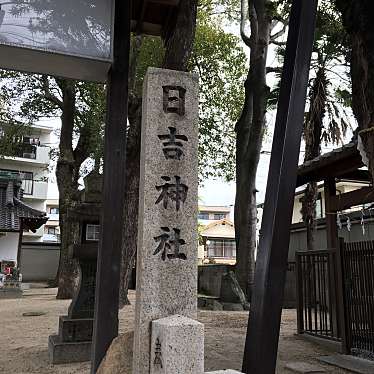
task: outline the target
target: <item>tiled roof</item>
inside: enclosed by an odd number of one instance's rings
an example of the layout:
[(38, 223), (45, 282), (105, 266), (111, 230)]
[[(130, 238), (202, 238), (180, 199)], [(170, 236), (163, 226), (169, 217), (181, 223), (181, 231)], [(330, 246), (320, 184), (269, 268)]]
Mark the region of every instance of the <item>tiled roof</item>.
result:
[(330, 152), (322, 154), (319, 156), (311, 160), (306, 162), (301, 165), (299, 165), (298, 169), (299, 173), (304, 170), (312, 168), (320, 165), (321, 163), (335, 161), (336, 159), (340, 160), (341, 158), (359, 154), (359, 152), (357, 149), (357, 142), (351, 142), (341, 147), (335, 149)]
[(319, 181), (323, 180), (327, 177), (333, 177), (344, 178), (344, 175), (355, 170), (357, 170), (364, 166), (360, 153), (357, 148), (357, 142), (353, 141), (345, 145), (330, 152), (321, 155), (311, 160), (306, 162), (298, 167), (298, 176), (297, 187), (311, 181)]
[(44, 224), (48, 219), (46, 213), (32, 208), (21, 201), (22, 197), (21, 180), (20, 178), (8, 175), (0, 174), (0, 231), (20, 231), (21, 219), (24, 221), (24, 228), (34, 231)]

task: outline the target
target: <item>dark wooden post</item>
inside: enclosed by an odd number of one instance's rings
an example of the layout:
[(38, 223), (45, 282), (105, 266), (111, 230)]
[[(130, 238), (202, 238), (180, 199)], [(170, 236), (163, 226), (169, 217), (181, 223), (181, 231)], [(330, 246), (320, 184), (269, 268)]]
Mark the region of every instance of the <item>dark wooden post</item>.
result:
[(108, 75), (107, 92), (107, 107), (105, 136), (103, 197), (103, 208), (101, 224), (101, 232), (98, 253), (97, 276), (95, 299), (95, 313), (92, 358), (92, 374), (96, 372), (112, 341), (118, 335), (118, 318), (119, 296), (120, 267), (123, 223), (123, 213), (125, 177), (126, 133), (127, 121), (129, 56), (130, 42), (130, 1), (122, 1), (116, 0), (115, 5), (114, 34), (114, 60)]
[(289, 31), (281, 84), (277, 116), (274, 133), (272, 151), (265, 202), (255, 274), (255, 281), (246, 341), (243, 365), (243, 372), (249, 374), (275, 374), (280, 324), (286, 274), (291, 223), (300, 146), (304, 115), (306, 95), (315, 26), (315, 21), (317, 9), (317, 0), (294, 0), (292, 5), (289, 26)]
[(22, 250), (23, 232), (24, 223), (23, 225), (23, 220), (21, 217), (20, 222), (20, 227), (18, 244), (17, 253), (17, 267), (20, 272), (21, 270), (21, 258)]
[(332, 249), (337, 248), (338, 244), (338, 235), (337, 220), (336, 211), (332, 203), (332, 199), (336, 194), (336, 185), (335, 178), (331, 177), (324, 181), (325, 206), (326, 218), (326, 222), (327, 248)]
[(337, 295), (339, 314), (339, 322), (341, 334), (342, 342), (342, 354), (350, 354), (350, 345), (348, 339), (349, 334), (347, 333), (348, 329), (348, 323), (346, 309), (346, 303), (344, 283), (344, 269), (343, 264), (344, 238), (339, 238), (339, 244), (336, 251), (336, 275), (337, 291)]
[(302, 258), (301, 254), (297, 253), (296, 254), (296, 287), (297, 293), (296, 291), (297, 307), (297, 333), (300, 334), (304, 332), (304, 319), (303, 315), (304, 307), (303, 309), (304, 304), (303, 302), (304, 298), (303, 281), (303, 265)]
[[(325, 179), (324, 184), (325, 202), (326, 222), (327, 249), (336, 250), (339, 244), (338, 239), (338, 229), (336, 220), (337, 218), (336, 211), (333, 207), (332, 201), (334, 196), (336, 196), (336, 182), (334, 177)], [(333, 332), (338, 336), (340, 335), (338, 310), (337, 305), (336, 272), (336, 259), (334, 255), (330, 255), (329, 260), (329, 293), (332, 328)]]

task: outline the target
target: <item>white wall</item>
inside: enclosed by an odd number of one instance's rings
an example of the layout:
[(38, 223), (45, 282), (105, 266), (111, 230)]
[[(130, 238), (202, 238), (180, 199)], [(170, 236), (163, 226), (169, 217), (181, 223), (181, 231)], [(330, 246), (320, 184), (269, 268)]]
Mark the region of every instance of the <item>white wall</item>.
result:
[(6, 235), (4, 236), (0, 236), (0, 260), (9, 260), (16, 261), (17, 259), (17, 253), (19, 238), (19, 233), (9, 232), (4, 234)]

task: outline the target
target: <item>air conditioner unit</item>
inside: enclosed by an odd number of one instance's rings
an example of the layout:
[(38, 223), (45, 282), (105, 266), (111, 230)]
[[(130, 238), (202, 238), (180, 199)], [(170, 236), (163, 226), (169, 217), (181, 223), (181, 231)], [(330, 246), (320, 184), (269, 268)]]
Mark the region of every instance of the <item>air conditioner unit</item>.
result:
[(23, 153), (23, 158), (36, 159), (36, 154), (34, 153)]

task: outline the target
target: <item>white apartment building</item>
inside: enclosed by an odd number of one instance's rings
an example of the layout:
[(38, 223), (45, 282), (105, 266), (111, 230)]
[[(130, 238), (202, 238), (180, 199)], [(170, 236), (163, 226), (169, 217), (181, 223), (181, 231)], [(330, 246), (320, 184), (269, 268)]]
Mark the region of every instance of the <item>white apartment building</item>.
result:
[(46, 202), (46, 211), (48, 218), (48, 220), (44, 226), (44, 231), (43, 242), (60, 242), (60, 238), (59, 215), (59, 199), (48, 199)]
[[(49, 172), (48, 168), (50, 163), (50, 137), (53, 129), (49, 127), (38, 125), (33, 125), (28, 128), (25, 135), (20, 140), (15, 157), (6, 157), (0, 158), (0, 171), (4, 171), (16, 174), (20, 174), (22, 178), (23, 200), (27, 205), (40, 211), (46, 212), (46, 204), (48, 189), (48, 176)], [(44, 225), (34, 233), (28, 231), (23, 233), (23, 242), (29, 242), (42, 241), (44, 233)]]

